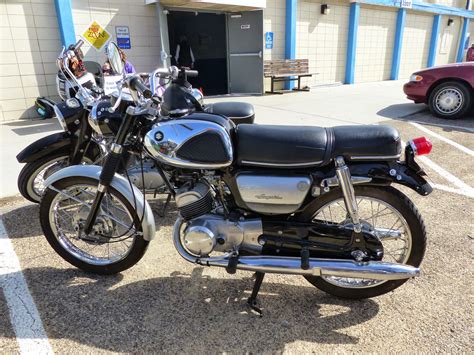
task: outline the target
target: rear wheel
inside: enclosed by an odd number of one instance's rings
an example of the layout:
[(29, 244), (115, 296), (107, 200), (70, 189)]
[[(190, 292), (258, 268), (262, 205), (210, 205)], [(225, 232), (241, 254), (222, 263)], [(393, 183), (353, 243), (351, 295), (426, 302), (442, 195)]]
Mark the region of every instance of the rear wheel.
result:
[(96, 221), (90, 234), (86, 236), (83, 231), (83, 227), (88, 215), (97, 190), (98, 181), (94, 179), (81, 177), (74, 177), (58, 181), (54, 185), (55, 190), (47, 188), (40, 204), (40, 220), (44, 235), (51, 246), (64, 260), (85, 271), (98, 274), (114, 274), (130, 268), (142, 258), (147, 248), (149, 242), (144, 240), (142, 234), (141, 222), (135, 210), (125, 197), (110, 186), (103, 200)]
[(450, 119), (457, 119), (463, 117), (470, 109), (472, 105), (472, 90), (462, 83), (453, 81), (440, 84), (434, 88), (429, 97), (429, 108), (433, 115), (443, 118)]
[[(365, 228), (376, 232), (381, 241), (384, 248), (384, 254), (383, 261), (410, 265), (417, 267), (421, 264), (426, 246), (426, 235), (424, 223), (418, 211), (412, 202), (401, 192), (391, 187), (356, 187), (355, 191), (361, 222)], [(406, 280), (383, 281), (368, 279), (356, 279), (352, 278), (304, 276), (308, 281), (321, 290), (333, 295), (344, 298), (358, 299), (374, 297), (387, 293), (402, 285)], [(315, 220), (341, 224), (350, 224), (341, 189), (337, 189), (323, 195), (318, 199), (298, 218), (306, 222)]]

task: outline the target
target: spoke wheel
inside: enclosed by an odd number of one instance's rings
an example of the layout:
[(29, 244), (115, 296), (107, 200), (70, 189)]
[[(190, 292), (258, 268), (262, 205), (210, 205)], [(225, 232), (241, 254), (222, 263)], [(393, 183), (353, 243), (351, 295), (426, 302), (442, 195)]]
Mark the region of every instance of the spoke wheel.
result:
[(58, 254), (72, 264), (86, 271), (102, 274), (113, 274), (124, 270), (130, 267), (140, 260), (146, 250), (148, 242), (144, 241), (141, 232), (141, 224), (135, 210), (119, 192), (110, 188), (104, 197), (95, 223), (92, 232), (87, 237), (83, 231), (83, 227), (89, 213), (92, 203), (97, 192), (97, 180), (86, 178), (68, 178), (55, 183), (54, 186), (59, 192), (48, 188), (40, 205), (40, 214), (43, 231), (48, 241)]
[[(424, 254), (426, 242), (426, 236), (424, 224), (416, 208), (410, 200), (400, 192), (392, 188), (372, 187), (356, 187), (355, 190), (361, 222), (364, 229), (375, 232), (381, 241), (384, 249), (384, 256), (382, 261), (419, 266)], [(305, 276), (313, 285), (324, 291), (339, 297), (350, 298), (364, 298), (377, 296), (388, 292), (402, 285), (406, 280), (385, 281), (369, 279), (361, 279), (326, 276), (321, 277)], [(313, 202), (298, 218), (303, 221), (317, 221), (344, 225), (351, 224), (343, 199), (342, 192), (338, 189), (325, 194)]]

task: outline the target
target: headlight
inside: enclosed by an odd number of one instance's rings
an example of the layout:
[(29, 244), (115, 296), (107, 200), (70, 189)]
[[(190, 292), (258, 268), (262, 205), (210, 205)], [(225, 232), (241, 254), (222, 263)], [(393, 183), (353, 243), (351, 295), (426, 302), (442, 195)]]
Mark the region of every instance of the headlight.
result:
[(414, 74), (410, 76), (410, 82), (421, 82), (423, 79), (424, 78), (420, 75)]
[(54, 111), (57, 118), (60, 124), (64, 131), (68, 131), (67, 125), (63, 115), (59, 109), (57, 105), (54, 105)]

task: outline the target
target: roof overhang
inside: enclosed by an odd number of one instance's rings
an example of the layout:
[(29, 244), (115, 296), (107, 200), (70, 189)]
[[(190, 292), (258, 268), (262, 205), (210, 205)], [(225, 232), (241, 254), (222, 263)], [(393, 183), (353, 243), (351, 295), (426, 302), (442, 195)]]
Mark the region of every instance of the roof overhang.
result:
[(234, 12), (256, 10), (260, 10), (266, 8), (266, 0), (145, 0), (146, 4), (160, 3), (162, 6), (173, 8), (179, 8), (197, 10), (204, 10), (217, 11)]

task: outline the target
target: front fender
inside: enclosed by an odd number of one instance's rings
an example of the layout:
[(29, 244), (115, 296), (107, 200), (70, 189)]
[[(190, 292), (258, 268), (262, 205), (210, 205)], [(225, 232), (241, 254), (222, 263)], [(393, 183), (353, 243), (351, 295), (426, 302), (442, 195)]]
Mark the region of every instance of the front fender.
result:
[[(152, 210), (148, 203), (139, 189), (133, 185), (133, 191), (131, 190), (129, 181), (119, 174), (116, 173), (111, 183), (111, 186), (124, 196), (130, 204), (132, 206), (136, 206), (136, 212), (140, 220), (142, 220), (142, 226), (143, 236), (145, 240), (150, 241), (154, 238), (156, 230), (155, 226), (155, 222)], [(78, 165), (65, 168), (51, 175), (44, 183), (46, 188), (61, 180), (72, 177), (84, 177), (96, 180), (98, 185), (102, 168), (103, 167), (94, 165)], [(142, 213), (144, 211), (143, 221), (142, 219)]]
[(72, 136), (65, 132), (59, 132), (47, 136), (40, 139), (36, 141), (29, 145), (20, 152), (16, 157), (19, 163), (28, 163), (42, 158), (48, 155), (63, 151), (67, 154), (69, 154), (72, 141)]

